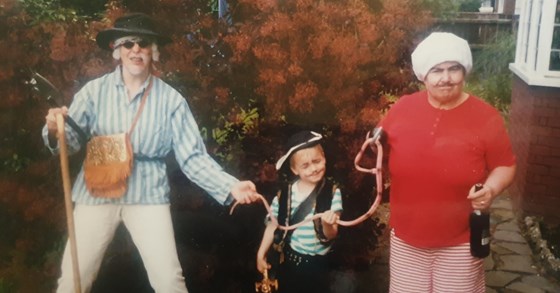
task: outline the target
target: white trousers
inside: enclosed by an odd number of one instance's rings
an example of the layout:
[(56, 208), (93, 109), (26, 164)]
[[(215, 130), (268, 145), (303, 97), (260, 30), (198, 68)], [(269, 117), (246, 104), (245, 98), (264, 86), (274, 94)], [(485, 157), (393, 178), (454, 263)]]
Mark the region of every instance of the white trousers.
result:
[[(139, 252), (144, 264), (152, 288), (158, 293), (164, 293), (187, 292), (181, 267), (178, 259), (169, 205), (84, 205), (76, 204), (74, 211), (74, 217), (78, 257), (78, 266), (80, 270), (80, 277), (82, 292), (89, 292), (101, 265), (104, 254), (114, 235), (119, 223), (123, 222)], [(72, 262), (69, 243), (67, 242), (62, 261), (61, 276), (58, 282), (57, 293), (74, 293)]]

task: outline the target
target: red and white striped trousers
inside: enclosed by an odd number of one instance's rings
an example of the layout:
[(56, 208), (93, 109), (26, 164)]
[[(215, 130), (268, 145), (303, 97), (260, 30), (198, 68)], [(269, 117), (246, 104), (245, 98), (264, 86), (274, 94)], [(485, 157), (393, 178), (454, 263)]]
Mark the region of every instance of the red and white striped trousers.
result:
[(483, 260), (470, 255), (470, 247), (468, 243), (450, 247), (424, 249), (411, 246), (395, 236), (395, 232), (391, 230), (390, 247), (390, 293), (449, 293), (453, 292), (462, 293), (485, 293), (485, 276), (483, 264)]

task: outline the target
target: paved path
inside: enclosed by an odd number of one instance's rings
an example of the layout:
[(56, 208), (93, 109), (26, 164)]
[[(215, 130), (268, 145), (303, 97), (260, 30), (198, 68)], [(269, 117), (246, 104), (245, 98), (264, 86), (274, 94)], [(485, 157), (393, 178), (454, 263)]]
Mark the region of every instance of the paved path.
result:
[(512, 204), (509, 196), (500, 196), (494, 202), (492, 206), (491, 226), (493, 239), (491, 245), (491, 255), (485, 259), (486, 280), (488, 293), (560, 293), (560, 289), (559, 280), (548, 280), (539, 273), (541, 269), (540, 265), (536, 262), (533, 254), (526, 240), (521, 233), (519, 220), (512, 211)]

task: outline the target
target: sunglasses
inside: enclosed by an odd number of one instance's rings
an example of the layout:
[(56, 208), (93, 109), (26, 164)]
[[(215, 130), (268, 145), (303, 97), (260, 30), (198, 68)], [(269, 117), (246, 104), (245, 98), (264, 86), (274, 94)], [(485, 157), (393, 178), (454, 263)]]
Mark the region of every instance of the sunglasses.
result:
[(133, 48), (135, 44), (138, 44), (140, 48), (146, 48), (152, 44), (152, 42), (150, 41), (145, 40), (141, 40), (136, 42), (131, 41), (127, 41), (122, 44), (125, 48), (129, 49)]

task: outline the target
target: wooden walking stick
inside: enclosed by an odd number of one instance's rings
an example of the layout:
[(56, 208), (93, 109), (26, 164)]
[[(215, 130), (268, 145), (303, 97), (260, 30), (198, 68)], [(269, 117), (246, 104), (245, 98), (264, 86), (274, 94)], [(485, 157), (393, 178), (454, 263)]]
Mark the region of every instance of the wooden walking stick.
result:
[(64, 193), (66, 216), (67, 214), (67, 222), (71, 255), (73, 271), (75, 293), (81, 293), (81, 286), (78, 262), (76, 239), (73, 214), (73, 208), (71, 196), (71, 184), (69, 171), (67, 147), (66, 142), (64, 117), (61, 113), (56, 116), (60, 153), (60, 159)]

